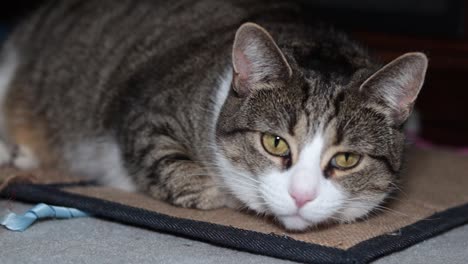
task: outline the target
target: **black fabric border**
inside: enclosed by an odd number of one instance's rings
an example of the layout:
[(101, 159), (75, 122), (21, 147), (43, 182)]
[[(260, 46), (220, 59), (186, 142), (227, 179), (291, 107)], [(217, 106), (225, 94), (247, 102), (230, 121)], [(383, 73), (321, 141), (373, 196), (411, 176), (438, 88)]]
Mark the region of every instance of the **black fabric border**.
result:
[(416, 244), (450, 230), (468, 223), (468, 204), (450, 208), (438, 213), (432, 215), (413, 224), (404, 227), (391, 234), (382, 235), (362, 242), (348, 249), (347, 252), (354, 256), (354, 258), (358, 259), (366, 263), (395, 252), (400, 251)]
[(174, 217), (142, 209), (104, 200), (66, 192), (56, 188), (45, 185), (23, 184), (14, 184), (6, 188), (0, 195), (4, 198), (32, 203), (41, 202), (57, 205), (72, 207), (85, 211), (96, 217), (117, 221), (127, 224), (194, 239), (216, 245), (268, 256), (305, 263), (322, 263), (326, 264), (337, 263), (355, 263), (355, 261), (347, 258), (347, 254), (344, 250), (298, 241), (288, 237), (271, 234), (267, 234), (199, 221)]
[(188, 219), (178, 218), (142, 209), (104, 200), (66, 192), (58, 188), (76, 185), (81, 186), (94, 183), (86, 183), (41, 185), (35, 184), (15, 184), (8, 187), (0, 194), (4, 198), (32, 203), (41, 202), (77, 208), (90, 213), (94, 216), (127, 224), (210, 243), (215, 245), (268, 256), (305, 263), (366, 263), (395, 252), (399, 251), (454, 228), (468, 223), (468, 204), (448, 209), (421, 220), (411, 225), (402, 228), (393, 234), (386, 234), (362, 242), (346, 250), (318, 245), (295, 240), (289, 237), (263, 233)]

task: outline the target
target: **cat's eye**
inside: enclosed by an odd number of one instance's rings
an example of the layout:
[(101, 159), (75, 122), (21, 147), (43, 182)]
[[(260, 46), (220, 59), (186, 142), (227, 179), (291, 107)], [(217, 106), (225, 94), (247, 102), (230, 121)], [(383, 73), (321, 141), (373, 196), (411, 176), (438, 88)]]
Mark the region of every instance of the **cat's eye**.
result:
[(361, 156), (357, 154), (348, 152), (343, 152), (345, 153), (339, 153), (332, 158), (331, 163), (332, 166), (337, 169), (343, 170), (350, 169), (356, 166), (359, 162), (361, 158)]
[(282, 138), (278, 136), (270, 134), (263, 134), (261, 139), (264, 149), (270, 154), (274, 156), (285, 157), (290, 155), (290, 151), (289, 146), (286, 141)]

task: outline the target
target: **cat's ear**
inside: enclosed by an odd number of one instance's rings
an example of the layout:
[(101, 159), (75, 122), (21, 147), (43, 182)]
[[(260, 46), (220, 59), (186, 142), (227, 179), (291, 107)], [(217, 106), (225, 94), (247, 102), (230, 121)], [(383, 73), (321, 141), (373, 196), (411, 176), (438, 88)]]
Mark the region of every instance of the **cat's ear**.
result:
[(361, 86), (359, 91), (371, 94), (372, 98), (384, 103), (390, 110), (396, 124), (401, 125), (409, 117), (416, 98), (423, 84), (428, 64), (427, 57), (422, 53), (406, 53), (386, 65), (371, 76)]
[(257, 24), (251, 23), (245, 23), (237, 30), (233, 46), (232, 57), (234, 73), (233, 80), (233, 88), (238, 95), (243, 97), (266, 84), (289, 79), (292, 75), (292, 71), (285, 57), (268, 32)]

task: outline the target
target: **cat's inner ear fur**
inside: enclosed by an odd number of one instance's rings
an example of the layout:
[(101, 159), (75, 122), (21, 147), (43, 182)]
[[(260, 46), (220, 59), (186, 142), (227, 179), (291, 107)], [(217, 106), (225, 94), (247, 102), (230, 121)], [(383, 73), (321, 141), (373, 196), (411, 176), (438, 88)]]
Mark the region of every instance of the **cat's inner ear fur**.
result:
[(252, 92), (275, 82), (283, 81), (288, 79), (292, 76), (292, 71), (285, 57), (273, 39), (267, 31), (258, 25), (253, 23), (245, 23), (237, 30), (233, 46), (232, 57), (234, 73), (233, 80), (233, 88), (238, 95), (243, 97), (248, 95)]
[(406, 121), (410, 114), (415, 101), (420, 90), (423, 84), (428, 64), (427, 57), (422, 53), (406, 53), (386, 65), (371, 76), (360, 86), (360, 91), (370, 94), (372, 99), (382, 102), (390, 109), (393, 119), (396, 125), (400, 125)]

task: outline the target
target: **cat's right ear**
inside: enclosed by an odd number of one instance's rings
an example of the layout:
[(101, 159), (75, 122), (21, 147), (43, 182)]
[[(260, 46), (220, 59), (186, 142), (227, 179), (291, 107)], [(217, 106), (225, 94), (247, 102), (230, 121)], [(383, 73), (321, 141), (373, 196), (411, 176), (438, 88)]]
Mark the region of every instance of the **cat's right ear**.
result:
[(237, 31), (235, 37), (232, 54), (233, 67), (234, 71), (233, 82), (233, 89), (239, 96), (244, 97), (248, 95), (253, 91), (272, 83), (286, 80), (291, 77), (292, 71), (285, 57), (270, 35), (265, 29), (254, 23), (244, 23)]

